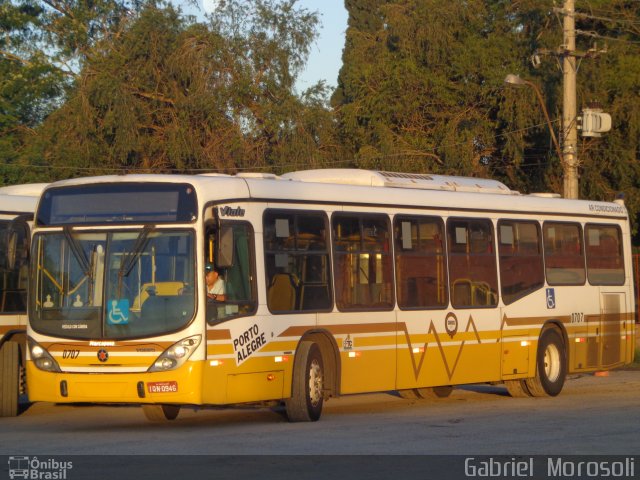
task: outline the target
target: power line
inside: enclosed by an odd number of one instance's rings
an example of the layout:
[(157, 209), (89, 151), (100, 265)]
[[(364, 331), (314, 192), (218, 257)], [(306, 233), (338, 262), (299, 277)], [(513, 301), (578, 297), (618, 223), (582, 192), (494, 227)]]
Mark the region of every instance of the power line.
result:
[(587, 31), (576, 29), (575, 32), (579, 35), (588, 36), (594, 38), (602, 39), (606, 40), (617, 41), (625, 43), (630, 44), (640, 45), (640, 41), (636, 41), (607, 36), (599, 34), (594, 31)]
[(625, 25), (629, 25), (633, 26), (640, 25), (640, 22), (634, 22), (627, 19), (614, 18), (610, 17), (606, 17), (578, 12), (574, 12), (571, 14), (575, 18), (596, 20), (612, 22), (613, 23), (617, 23)]

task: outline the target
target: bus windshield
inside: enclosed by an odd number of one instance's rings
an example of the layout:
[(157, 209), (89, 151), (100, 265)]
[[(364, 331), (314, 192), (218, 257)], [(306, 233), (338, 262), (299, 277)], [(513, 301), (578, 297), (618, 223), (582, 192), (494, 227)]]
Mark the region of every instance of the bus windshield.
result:
[(34, 238), (32, 288), (30, 319), (34, 330), (47, 334), (71, 338), (121, 339), (160, 335), (177, 330), (187, 325), (193, 317), (195, 308), (194, 269), (194, 234), (190, 231), (161, 231), (146, 226), (143, 230), (112, 232), (99, 231), (83, 232), (65, 230), (61, 232), (37, 234)]

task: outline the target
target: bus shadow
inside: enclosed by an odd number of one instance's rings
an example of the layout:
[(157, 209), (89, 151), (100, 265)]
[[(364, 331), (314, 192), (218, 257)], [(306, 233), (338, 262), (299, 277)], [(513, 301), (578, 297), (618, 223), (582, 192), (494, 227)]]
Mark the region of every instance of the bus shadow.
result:
[(471, 384), (467, 385), (457, 386), (456, 389), (478, 393), (503, 397), (510, 397), (509, 393), (504, 385), (478, 384)]

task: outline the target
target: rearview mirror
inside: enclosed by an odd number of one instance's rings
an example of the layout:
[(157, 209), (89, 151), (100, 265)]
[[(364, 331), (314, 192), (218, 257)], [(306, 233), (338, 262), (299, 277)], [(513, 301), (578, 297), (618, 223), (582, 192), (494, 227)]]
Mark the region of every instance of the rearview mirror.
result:
[(216, 263), (219, 268), (227, 268), (233, 266), (233, 227), (222, 225), (219, 231), (219, 237), (217, 242)]

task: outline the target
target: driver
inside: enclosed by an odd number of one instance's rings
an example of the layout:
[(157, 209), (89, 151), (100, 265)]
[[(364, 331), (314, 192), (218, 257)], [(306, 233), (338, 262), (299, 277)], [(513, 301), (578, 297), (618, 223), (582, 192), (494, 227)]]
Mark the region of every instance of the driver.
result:
[(205, 279), (207, 291), (207, 299), (211, 301), (217, 301), (222, 302), (226, 300), (226, 286), (224, 281), (211, 263), (207, 263), (205, 266)]

